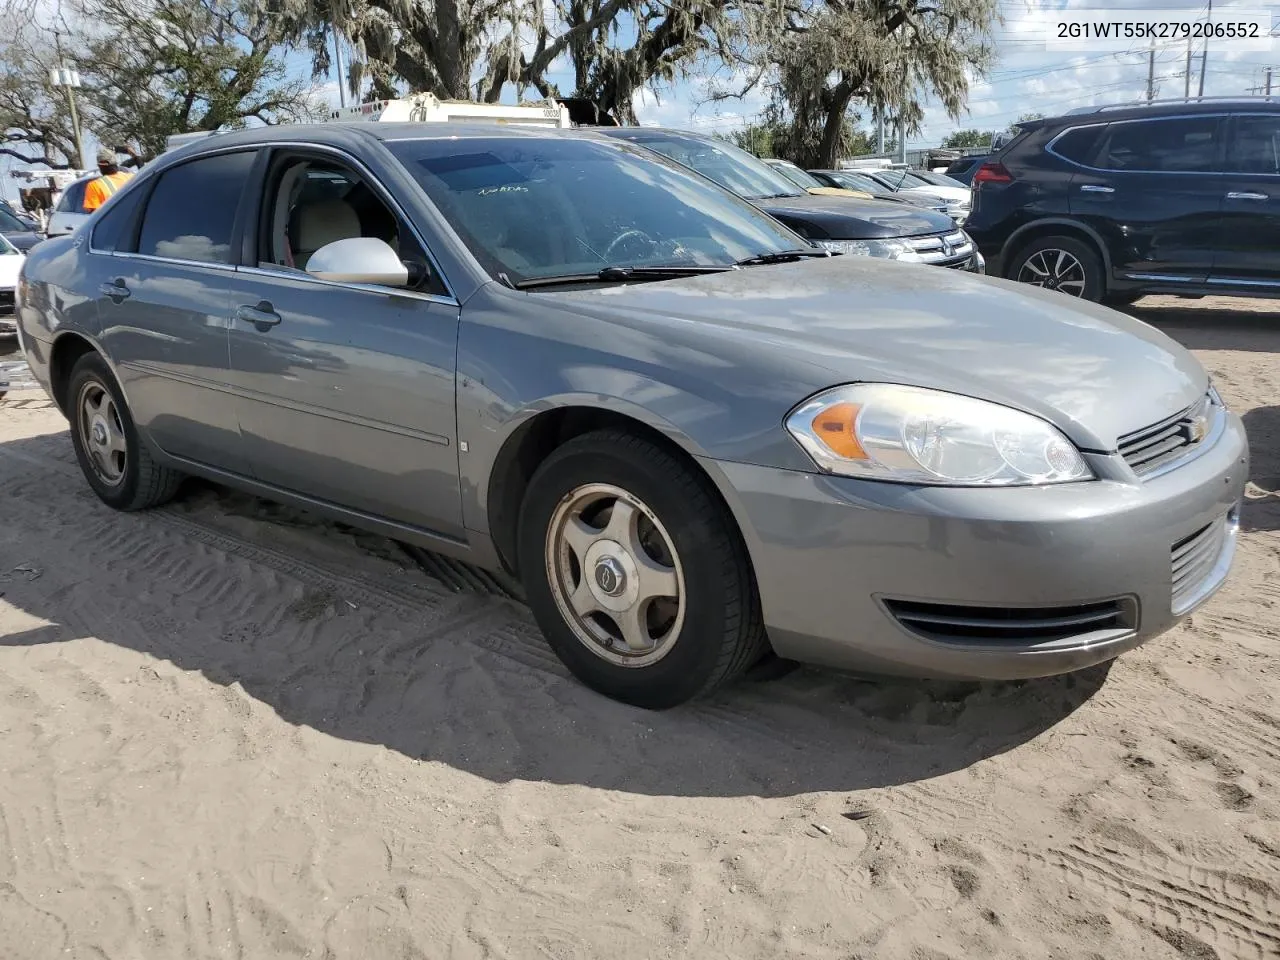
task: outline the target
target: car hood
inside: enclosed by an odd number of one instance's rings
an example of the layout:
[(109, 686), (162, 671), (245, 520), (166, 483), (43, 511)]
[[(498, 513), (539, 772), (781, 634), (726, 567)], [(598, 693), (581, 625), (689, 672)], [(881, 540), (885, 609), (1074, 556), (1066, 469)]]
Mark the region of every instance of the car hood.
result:
[(1187, 350), (1155, 328), (1119, 312), (1061, 294), (945, 268), (846, 256), (738, 270), (677, 280), (539, 294), (581, 314), (645, 328), (668, 343), (705, 349), (719, 341), (722, 356), (760, 356), (762, 371), (774, 362), (813, 371), (810, 391), (853, 381), (893, 382), (947, 390), (1019, 408), (1053, 422), (1084, 450), (1113, 451), (1118, 437), (1171, 416), (1203, 396), (1209, 384), (1205, 370)]
[(919, 236), (954, 230), (954, 223), (949, 217), (920, 207), (912, 207), (874, 199), (814, 195), (810, 193), (798, 196), (752, 200), (754, 204), (808, 238), (816, 240), (831, 239), (874, 239)]
[(13, 246), (17, 247), (20, 251), (25, 253), (41, 241), (42, 238), (36, 233), (32, 231), (15, 231), (13, 232), (5, 232), (4, 236)]

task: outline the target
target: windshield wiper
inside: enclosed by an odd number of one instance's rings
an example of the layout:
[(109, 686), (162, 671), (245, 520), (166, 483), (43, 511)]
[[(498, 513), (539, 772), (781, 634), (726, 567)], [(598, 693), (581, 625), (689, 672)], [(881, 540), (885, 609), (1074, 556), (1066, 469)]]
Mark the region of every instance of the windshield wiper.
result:
[(515, 282), (514, 288), (520, 290), (554, 286), (581, 284), (596, 282), (625, 282), (629, 280), (659, 280), (706, 274), (718, 273), (736, 269), (736, 265), (685, 265), (673, 264), (657, 266), (632, 266), (612, 265), (604, 267), (594, 273), (539, 277), (535, 277)]
[(807, 192), (786, 192), (784, 193), (779, 193), (756, 196), (745, 198), (751, 200), (763, 200), (802, 197), (808, 195)]
[(821, 249), (797, 249), (763, 254), (746, 258), (736, 261), (736, 265), (741, 266), (763, 265), (787, 262), (793, 262), (798, 259), (812, 257), (828, 258), (832, 255), (829, 251)]

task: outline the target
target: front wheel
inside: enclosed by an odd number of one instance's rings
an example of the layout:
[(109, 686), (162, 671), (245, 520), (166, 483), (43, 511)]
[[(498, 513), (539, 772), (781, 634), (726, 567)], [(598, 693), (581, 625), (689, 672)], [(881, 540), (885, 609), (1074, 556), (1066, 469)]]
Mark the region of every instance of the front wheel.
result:
[(529, 604), (550, 646), (576, 677), (592, 689), (618, 700), (649, 709), (667, 709), (706, 693), (741, 674), (767, 651), (755, 581), (741, 539), (729, 514), (702, 477), (662, 447), (622, 431), (597, 431), (574, 439), (554, 451), (533, 475), (520, 513), (519, 563)]
[(1007, 275), (1010, 279), (1095, 302), (1101, 301), (1106, 291), (1105, 275), (1101, 258), (1087, 243), (1070, 236), (1051, 236), (1037, 239), (1019, 252), (1011, 261)]

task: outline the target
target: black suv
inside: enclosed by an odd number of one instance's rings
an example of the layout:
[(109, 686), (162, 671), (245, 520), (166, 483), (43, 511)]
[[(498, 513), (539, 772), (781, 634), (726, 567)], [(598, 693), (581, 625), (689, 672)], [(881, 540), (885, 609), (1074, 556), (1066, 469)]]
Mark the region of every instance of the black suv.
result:
[(1148, 294), (1280, 296), (1280, 99), (1258, 97), (1186, 100), (1080, 109), (1061, 117), (1022, 123), (1017, 136), (981, 166), (973, 176), (974, 202), (965, 227), (987, 259), (988, 273), (1057, 290), (1094, 301), (1126, 303)]

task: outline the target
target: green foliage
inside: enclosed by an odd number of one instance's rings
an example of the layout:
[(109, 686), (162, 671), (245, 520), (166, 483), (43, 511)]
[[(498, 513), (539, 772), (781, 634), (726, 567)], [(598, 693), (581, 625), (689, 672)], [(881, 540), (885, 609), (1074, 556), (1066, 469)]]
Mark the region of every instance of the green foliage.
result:
[(966, 129), (957, 131), (947, 136), (941, 144), (943, 148), (963, 148), (990, 147), (995, 131), (986, 131), (974, 129)]

